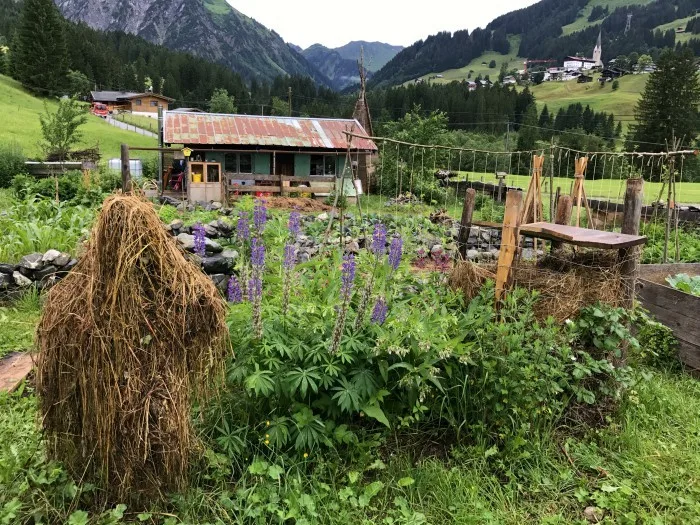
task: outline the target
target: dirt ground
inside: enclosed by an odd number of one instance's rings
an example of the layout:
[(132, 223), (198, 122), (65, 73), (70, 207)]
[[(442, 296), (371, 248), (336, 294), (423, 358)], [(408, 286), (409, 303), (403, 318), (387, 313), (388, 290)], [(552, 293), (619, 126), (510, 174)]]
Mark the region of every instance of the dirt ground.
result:
[(266, 204), (268, 208), (290, 210), (296, 210), (300, 212), (315, 212), (330, 211), (332, 207), (323, 203), (324, 202), (308, 198), (271, 197), (266, 199)]

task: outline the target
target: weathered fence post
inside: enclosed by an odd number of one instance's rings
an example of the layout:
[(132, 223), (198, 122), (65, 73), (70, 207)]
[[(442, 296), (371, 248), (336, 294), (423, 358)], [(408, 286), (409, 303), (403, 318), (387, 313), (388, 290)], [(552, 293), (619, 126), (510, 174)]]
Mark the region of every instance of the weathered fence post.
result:
[(496, 285), (495, 298), (497, 307), (505, 296), (506, 290), (510, 283), (512, 275), (512, 266), (518, 251), (520, 222), (523, 197), (522, 192), (514, 190), (507, 191), (501, 246), (496, 275)]
[(462, 259), (466, 258), (468, 240), (470, 234), (475, 204), (476, 190), (469, 188), (466, 191), (458, 238), (458, 242), (459, 252)]
[(126, 144), (121, 144), (121, 164), (122, 186), (122, 190), (124, 193), (128, 193), (132, 191), (132, 185), (130, 167), (129, 146)]
[[(560, 195), (557, 204), (554, 224), (563, 225), (568, 225), (570, 224), (573, 207), (573, 199), (568, 195)], [(561, 247), (562, 243), (557, 241), (552, 241), (551, 246), (553, 251)]]
[[(622, 288), (622, 307), (628, 310), (633, 310), (636, 290), (636, 285), (641, 247), (620, 248), (618, 255)], [(641, 216), (643, 204), (643, 195), (644, 181), (640, 177), (626, 180), (626, 190), (624, 198), (624, 204), (622, 226), (622, 234), (639, 235)], [(622, 345), (620, 363), (625, 365), (627, 357), (627, 345)]]

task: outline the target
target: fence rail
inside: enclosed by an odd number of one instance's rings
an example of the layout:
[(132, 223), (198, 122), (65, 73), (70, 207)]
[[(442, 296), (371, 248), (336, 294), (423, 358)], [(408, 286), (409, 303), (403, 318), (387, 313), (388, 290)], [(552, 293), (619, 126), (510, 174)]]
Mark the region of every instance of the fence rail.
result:
[[(228, 184), (229, 192), (240, 193), (252, 193), (263, 192), (274, 193), (284, 195), (292, 193), (328, 194), (334, 191), (336, 179), (334, 176), (298, 176), (254, 174), (238, 174), (226, 173)], [(305, 184), (302, 186), (291, 186), (292, 183), (300, 183)], [(251, 182), (254, 184), (237, 184), (237, 182)]]

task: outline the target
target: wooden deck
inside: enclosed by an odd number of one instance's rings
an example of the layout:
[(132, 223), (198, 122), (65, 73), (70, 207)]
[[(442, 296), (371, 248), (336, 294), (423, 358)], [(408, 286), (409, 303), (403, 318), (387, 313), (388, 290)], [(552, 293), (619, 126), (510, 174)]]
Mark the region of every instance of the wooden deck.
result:
[(645, 236), (628, 235), (619, 233), (593, 230), (578, 227), (541, 222), (528, 224), (520, 226), (520, 235), (560, 242), (581, 247), (604, 249), (623, 249), (645, 244), (647, 239)]

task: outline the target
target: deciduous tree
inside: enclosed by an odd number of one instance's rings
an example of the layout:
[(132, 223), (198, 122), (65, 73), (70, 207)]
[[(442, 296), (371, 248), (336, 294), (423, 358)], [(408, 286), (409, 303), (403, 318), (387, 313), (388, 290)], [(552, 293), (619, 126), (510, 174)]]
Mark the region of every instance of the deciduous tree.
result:
[(79, 129), (87, 120), (87, 108), (75, 99), (62, 99), (59, 103), (57, 110), (53, 113), (45, 103), (45, 113), (39, 116), (43, 140), (41, 145), (46, 155), (55, 155), (61, 160), (65, 160), (69, 151), (81, 140), (82, 134)]

